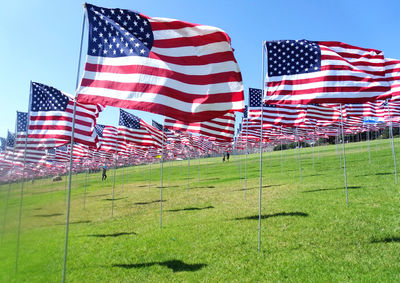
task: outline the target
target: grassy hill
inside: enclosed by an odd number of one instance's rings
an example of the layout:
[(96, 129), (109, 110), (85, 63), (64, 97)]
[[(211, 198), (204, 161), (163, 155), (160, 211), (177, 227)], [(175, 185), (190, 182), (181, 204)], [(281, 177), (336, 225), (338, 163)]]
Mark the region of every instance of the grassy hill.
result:
[[(244, 189), (244, 155), (232, 156), (230, 161), (223, 163), (221, 158), (209, 158), (190, 161), (189, 186), (187, 161), (164, 163), (163, 215), (160, 229), (160, 164), (151, 164), (151, 179), (149, 183), (149, 165), (117, 169), (115, 187), (113, 216), (111, 218), (113, 171), (109, 170), (107, 181), (101, 182), (101, 173), (88, 174), (86, 198), (84, 192), (85, 174), (74, 175), (72, 183), (71, 216), (67, 273), (67, 282), (258, 282), (325, 282), (330, 281), (353, 282), (400, 282), (400, 185), (395, 185), (393, 163), (389, 139), (370, 142), (371, 160), (369, 164), (368, 143), (346, 144), (349, 202), (347, 206), (342, 166), (335, 146), (301, 149), (302, 179), (299, 173), (298, 149), (283, 151), (283, 164), (281, 173), (281, 152), (264, 153), (263, 171), (261, 252), (257, 252), (258, 238), (258, 207), (259, 155), (247, 155), (247, 190)], [(60, 282), (64, 252), (65, 216), (65, 179), (55, 183), (47, 179), (24, 183), (24, 188), (21, 238), (18, 271), (15, 275), (15, 261), (20, 185), (12, 183), (6, 211), (8, 185), (0, 186), (0, 222), (5, 218), (5, 228), (0, 245), (0, 282)], [(400, 159), (400, 142), (396, 140), (397, 154)]]

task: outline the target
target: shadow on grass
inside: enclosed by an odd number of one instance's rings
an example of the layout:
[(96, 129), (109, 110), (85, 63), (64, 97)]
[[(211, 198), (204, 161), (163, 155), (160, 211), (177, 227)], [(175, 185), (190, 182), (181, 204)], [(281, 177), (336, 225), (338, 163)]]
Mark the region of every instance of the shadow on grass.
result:
[(115, 264), (111, 265), (114, 267), (118, 267), (127, 269), (136, 268), (143, 268), (150, 267), (156, 265), (164, 266), (170, 269), (175, 273), (176, 272), (188, 271), (192, 272), (197, 271), (208, 265), (203, 263), (197, 264), (188, 264), (180, 260), (167, 260), (169, 261), (155, 262), (142, 263), (132, 264)]
[[(174, 185), (172, 186), (163, 186), (163, 188), (171, 188), (178, 187), (180, 186)], [(157, 186), (156, 188), (161, 188), (161, 186)]]
[[(118, 200), (127, 199), (127, 197), (122, 197), (120, 198), (114, 198), (114, 202), (115, 201)], [(113, 199), (111, 198), (106, 198), (108, 199), (104, 199), (104, 201), (112, 201)]]
[[(307, 193), (316, 192), (325, 191), (340, 190), (344, 190), (345, 188), (346, 187), (342, 187), (340, 188), (324, 189), (320, 189), (312, 190), (302, 191), (302, 193)], [(351, 189), (360, 189), (363, 187), (359, 186), (349, 186), (346, 188)]]
[[(158, 203), (161, 201), (159, 200), (153, 200), (155, 201), (143, 202), (137, 202), (133, 204), (135, 205), (145, 205), (154, 203)], [(162, 202), (166, 202), (166, 200), (162, 200)]]
[[(78, 221), (71, 222), (68, 224), (85, 224), (90, 223), (93, 221), (85, 220), (82, 220)], [(54, 225), (58, 225), (61, 226), (61, 225), (65, 226), (65, 223), (59, 223)]]
[(377, 172), (379, 173), (371, 174), (358, 175), (355, 177), (362, 177), (374, 175), (379, 176), (392, 175), (395, 173), (393, 172)]
[(256, 187), (252, 187), (254, 188), (249, 188), (245, 189), (245, 188), (233, 190), (234, 191), (243, 191), (256, 189)]
[(109, 194), (100, 194), (98, 195), (91, 195), (87, 197), (96, 197), (109, 196)]
[[(308, 213), (300, 212), (281, 212), (277, 213), (264, 215), (261, 215), (261, 219), (266, 219), (274, 217), (287, 216), (295, 216), (308, 217), (309, 215)], [(234, 219), (236, 220), (257, 220), (259, 219), (259, 215), (252, 215), (254, 216), (249, 216), (237, 218)]]
[(64, 215), (61, 213), (55, 213), (53, 214), (43, 214), (33, 215), (36, 217), (51, 217)]
[(215, 186), (200, 186), (198, 187), (191, 187), (191, 189), (195, 189), (208, 188), (215, 188)]
[(215, 207), (213, 206), (209, 206), (205, 207), (201, 207), (203, 208), (197, 207), (189, 207), (181, 209), (176, 209), (166, 210), (170, 212), (189, 211), (196, 211), (200, 210), (211, 209)]
[(395, 242), (400, 243), (400, 237), (387, 237), (385, 238), (379, 239), (375, 239), (371, 240), (371, 243), (393, 243)]
[(86, 236), (93, 237), (105, 238), (108, 237), (117, 237), (127, 235), (137, 235), (137, 233), (133, 232), (118, 232), (120, 233), (106, 234), (94, 234), (88, 235)]

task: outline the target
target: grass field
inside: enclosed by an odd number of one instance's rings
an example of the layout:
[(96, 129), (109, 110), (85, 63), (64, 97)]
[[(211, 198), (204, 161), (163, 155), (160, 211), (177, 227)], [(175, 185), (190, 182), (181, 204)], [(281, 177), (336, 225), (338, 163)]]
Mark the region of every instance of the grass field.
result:
[[(222, 163), (221, 158), (200, 159), (190, 161), (189, 188), (187, 177), (188, 170), (187, 161), (164, 163), (163, 226), (160, 230), (160, 164), (152, 164), (150, 184), (148, 165), (117, 170), (113, 216), (111, 218), (113, 171), (108, 171), (108, 181), (101, 182), (101, 173), (88, 175), (86, 199), (84, 195), (85, 174), (74, 175), (72, 184), (71, 219), (68, 255), (67, 282), (261, 282), (400, 282), (400, 185), (395, 185), (393, 162), (389, 140), (379, 140), (370, 143), (371, 165), (369, 161), (368, 143), (346, 144), (349, 204), (346, 205), (343, 171), (335, 146), (301, 149), (302, 179), (299, 174), (298, 149), (283, 151), (283, 169), (281, 173), (281, 152), (265, 153), (263, 165), (262, 224), (261, 251), (257, 252), (258, 238), (258, 205), (259, 155), (247, 155), (247, 191), (244, 190), (244, 156), (232, 156), (229, 162)], [(15, 270), (20, 184), (12, 184), (5, 218), (8, 185), (0, 186), (0, 221), (6, 220), (0, 247), (0, 282), (60, 282), (63, 262), (66, 208), (65, 201), (65, 181), (54, 183), (48, 180), (24, 183), (24, 190), (19, 261), (17, 275)], [(400, 159), (400, 140), (395, 140), (398, 155)]]

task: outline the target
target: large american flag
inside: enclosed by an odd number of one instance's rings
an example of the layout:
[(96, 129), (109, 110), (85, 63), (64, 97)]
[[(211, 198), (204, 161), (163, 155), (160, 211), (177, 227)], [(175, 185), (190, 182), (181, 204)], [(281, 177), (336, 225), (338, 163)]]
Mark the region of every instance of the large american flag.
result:
[(386, 71), (383, 51), (358, 47), (339, 42), (331, 42), (300, 40), (279, 40), (266, 43), (268, 61), (268, 74), (266, 88), (266, 97), (267, 103), (293, 104), (326, 103), (359, 103), (381, 99), (385, 99), (391, 96), (391, 83), (390, 74)]
[(78, 101), (146, 111), (164, 115), (184, 121), (196, 121), (207, 120), (234, 111), (243, 111), (244, 101), (242, 77), (231, 47), (229, 36), (222, 30), (214, 27), (194, 24), (166, 18), (151, 18), (139, 13), (123, 9), (109, 9), (86, 4), (89, 28), (87, 61), (78, 94)]
[[(71, 139), (72, 131), (73, 112), (74, 102), (73, 97), (54, 88), (40, 83), (32, 82), (32, 92), (29, 127), (28, 134), (31, 143), (35, 143), (38, 148), (54, 148), (69, 143)], [(99, 105), (94, 105), (77, 103), (75, 118), (75, 126), (74, 141), (83, 144), (91, 146), (96, 145), (96, 139), (97, 135), (94, 131), (94, 127), (96, 123), (96, 119), (103, 108)]]

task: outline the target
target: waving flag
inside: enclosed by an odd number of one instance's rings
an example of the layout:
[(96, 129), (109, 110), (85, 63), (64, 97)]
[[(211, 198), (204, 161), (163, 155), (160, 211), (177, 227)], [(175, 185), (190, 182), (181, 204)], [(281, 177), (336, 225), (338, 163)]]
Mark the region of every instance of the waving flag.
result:
[(220, 140), (226, 140), (231, 141), (233, 140), (235, 123), (235, 117), (233, 113), (228, 113), (222, 116), (212, 119), (208, 121), (198, 122), (193, 122), (189, 123), (177, 120), (166, 118), (165, 121), (165, 128), (170, 129), (176, 131), (185, 131), (198, 134), (209, 137), (214, 137)]
[[(42, 148), (53, 148), (70, 143), (72, 131), (73, 111), (74, 100), (71, 96), (52, 87), (33, 82), (32, 85), (32, 95), (28, 136), (33, 144), (34, 141), (37, 147)], [(99, 112), (102, 111), (102, 107), (98, 105), (94, 105), (77, 103), (75, 118), (75, 126), (74, 141), (83, 144), (91, 146), (95, 146), (97, 136), (94, 132), (94, 128)]]
[(223, 31), (215, 27), (199, 25), (165, 18), (151, 18), (139, 13), (123, 9), (109, 9), (86, 4), (87, 14), (89, 22), (88, 51), (84, 74), (78, 93), (78, 102), (89, 103), (96, 103), (118, 107), (141, 110), (164, 115), (184, 121), (197, 121), (208, 120), (232, 111), (243, 111), (244, 106), (242, 77), (231, 47), (229, 36)]
[(391, 81), (385, 67), (384, 53), (378, 50), (362, 48), (339, 42), (323, 42), (303, 40), (280, 40), (266, 43), (268, 62), (268, 75), (266, 89), (266, 97), (267, 103), (294, 104), (327, 103), (358, 103), (391, 97)]
[(118, 133), (122, 140), (129, 144), (133, 144), (139, 146), (151, 146), (162, 147), (162, 132), (152, 126), (148, 124), (138, 117), (125, 111), (120, 108), (120, 116), (119, 120)]
[(6, 145), (6, 139), (2, 137), (0, 137), (0, 152), (5, 151)]

